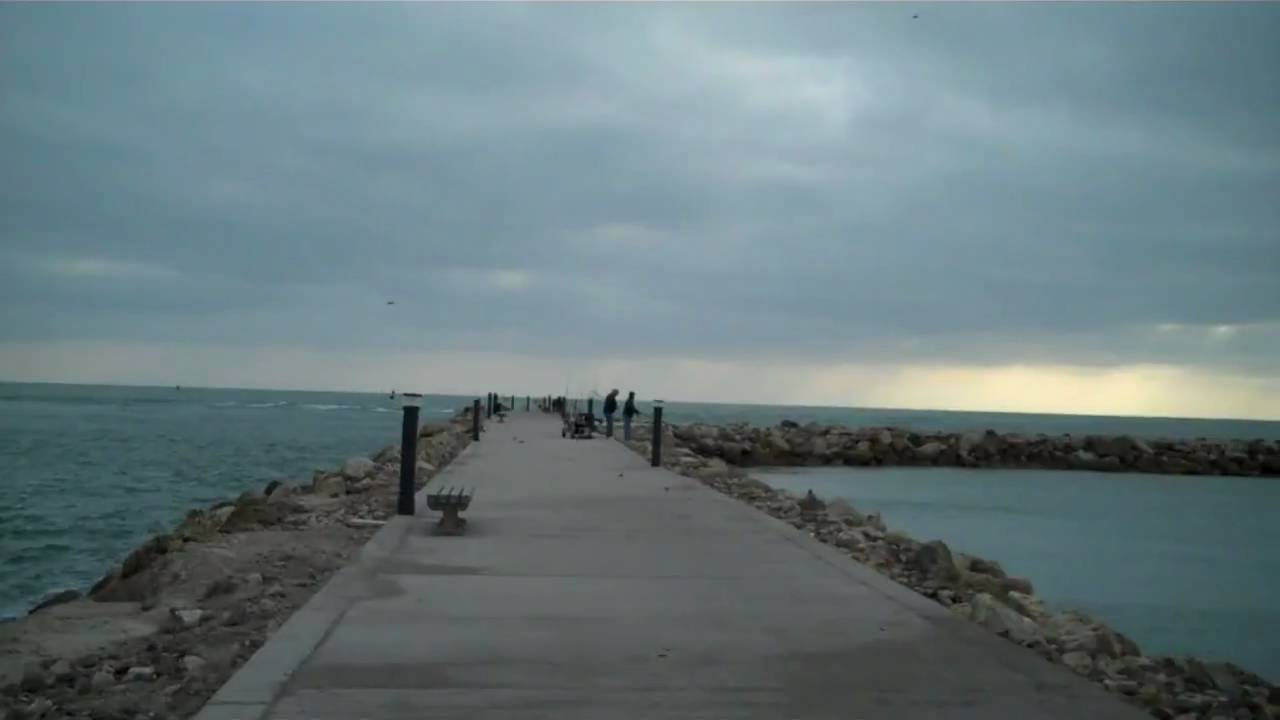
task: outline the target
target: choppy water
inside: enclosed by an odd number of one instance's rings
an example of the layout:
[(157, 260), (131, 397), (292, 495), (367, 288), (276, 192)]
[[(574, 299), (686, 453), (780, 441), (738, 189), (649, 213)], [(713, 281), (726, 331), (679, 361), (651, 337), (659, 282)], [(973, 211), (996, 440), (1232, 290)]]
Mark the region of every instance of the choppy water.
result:
[(818, 468), (768, 471), (760, 476), (772, 485), (801, 493), (809, 489), (826, 498), (843, 497), (864, 511), (881, 511), (887, 524), (922, 540), (942, 539), (953, 549), (999, 561), (1010, 574), (1032, 578), (1038, 595), (1061, 609), (1083, 609), (1133, 637), (1148, 654), (1189, 654), (1235, 662), (1274, 681), (1280, 679), (1280, 527), (1275, 512), (1280, 506), (1280, 480), (1261, 478), (1193, 477), (1030, 470), (974, 470), (951, 468)]
[[(331, 468), (352, 455), (367, 455), (399, 440), (401, 409), (386, 395), (264, 391), (0, 384), (0, 585), (0, 617), (21, 613), (51, 589), (87, 587), (147, 536), (167, 530), (191, 508), (228, 498), (276, 479), (304, 482), (315, 468)], [(422, 419), (443, 418), (471, 399), (430, 395), (423, 399)]]

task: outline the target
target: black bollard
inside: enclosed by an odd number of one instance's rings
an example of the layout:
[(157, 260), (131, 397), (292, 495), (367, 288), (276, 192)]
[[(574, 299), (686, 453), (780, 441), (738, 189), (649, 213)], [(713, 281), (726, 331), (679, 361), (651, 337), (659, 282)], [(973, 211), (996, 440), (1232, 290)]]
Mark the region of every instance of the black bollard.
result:
[(588, 398), (587, 403), (587, 415), (589, 426), (591, 431), (594, 432), (594, 398)]
[(656, 405), (653, 409), (653, 416), (651, 432), (652, 438), (652, 450), (651, 467), (661, 467), (661, 450), (662, 428), (662, 407)]
[(481, 426), (480, 413), (480, 399), (476, 398), (473, 402), (472, 413), (472, 429), (473, 441), (479, 441), (480, 439)]
[(526, 412), (529, 412), (531, 409), (531, 396), (526, 395)]
[(398, 515), (415, 515), (415, 499), (416, 443), (418, 430), (419, 408), (416, 400), (421, 396), (413, 393), (402, 393), (405, 400), (403, 411), (400, 481), (397, 509)]
[(516, 408), (516, 396), (513, 394), (511, 397), (510, 412), (514, 412)]
[(487, 393), (486, 398), (486, 418), (491, 418), (493, 410), (493, 398), (492, 393)]

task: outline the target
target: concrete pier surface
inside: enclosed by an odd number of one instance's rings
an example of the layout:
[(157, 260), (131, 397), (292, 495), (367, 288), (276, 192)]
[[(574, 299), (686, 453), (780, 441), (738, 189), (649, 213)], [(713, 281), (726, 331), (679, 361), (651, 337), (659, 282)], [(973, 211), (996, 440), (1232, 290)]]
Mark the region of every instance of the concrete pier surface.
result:
[(489, 422), (482, 438), (432, 481), (430, 489), (457, 484), (477, 488), (465, 536), (447, 538), (429, 533), (436, 516), (420, 499), (417, 518), (397, 518), (381, 530), (354, 564), (339, 573), (274, 635), (205, 706), (198, 720), (311, 719), (327, 720), (547, 718), (849, 720), (1090, 718), (1136, 720), (1147, 715), (1064, 669), (981, 629), (778, 520), (646, 461), (615, 441), (561, 439), (559, 419), (535, 413), (512, 413), (505, 423)]

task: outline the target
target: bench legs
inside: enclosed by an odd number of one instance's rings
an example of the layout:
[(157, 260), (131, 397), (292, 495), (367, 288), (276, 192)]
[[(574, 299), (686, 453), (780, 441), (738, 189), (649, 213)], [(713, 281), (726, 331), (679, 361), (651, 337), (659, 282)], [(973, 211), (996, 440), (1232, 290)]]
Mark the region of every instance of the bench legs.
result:
[(464, 532), (467, 521), (459, 516), (459, 509), (456, 507), (446, 507), (442, 509), (442, 516), (437, 526), (436, 530), (438, 534), (447, 535), (460, 535)]

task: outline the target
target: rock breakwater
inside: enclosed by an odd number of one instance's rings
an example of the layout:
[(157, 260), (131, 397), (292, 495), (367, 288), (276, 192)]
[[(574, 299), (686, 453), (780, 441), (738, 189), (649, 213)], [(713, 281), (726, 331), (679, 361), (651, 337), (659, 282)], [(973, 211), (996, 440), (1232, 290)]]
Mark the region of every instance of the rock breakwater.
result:
[[(369, 458), (350, 458), (339, 470), (317, 471), (309, 482), (293, 485), (276, 482), (208, 508), (192, 510), (173, 530), (145, 541), (83, 595), (68, 590), (43, 600), (28, 616), (0, 625), (0, 720), (181, 718), (192, 717), (241, 664), (395, 513), (400, 463), (399, 447), (391, 446)], [(449, 422), (428, 424), (420, 429), (416, 460), (420, 487), (470, 443), (470, 417), (461, 416)]]
[(715, 457), (737, 466), (810, 466), (833, 465), (866, 466), (943, 466), (984, 468), (1033, 468), (1196, 475), (1280, 476), (1280, 442), (1265, 440), (1150, 440), (1124, 435), (1119, 436), (1027, 435), (989, 431), (978, 433), (924, 433), (889, 427), (865, 428), (811, 424), (803, 425), (785, 421), (776, 427), (759, 427), (741, 424), (723, 426), (693, 424), (671, 427), (672, 438), (703, 457)]

